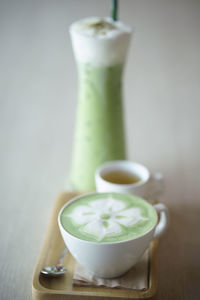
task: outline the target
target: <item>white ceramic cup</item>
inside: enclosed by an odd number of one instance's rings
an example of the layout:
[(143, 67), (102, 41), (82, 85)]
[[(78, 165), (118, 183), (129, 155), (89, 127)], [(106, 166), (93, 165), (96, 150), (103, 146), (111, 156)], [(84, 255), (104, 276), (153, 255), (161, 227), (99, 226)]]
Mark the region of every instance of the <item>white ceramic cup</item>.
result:
[[(118, 160), (114, 161), (111, 161), (101, 165), (95, 172), (95, 176), (96, 192), (115, 192), (133, 194), (143, 198), (151, 202), (159, 197), (163, 190), (163, 178), (162, 174), (158, 172), (152, 175), (149, 170), (143, 165), (139, 163), (126, 160)], [(106, 173), (117, 170), (126, 171), (136, 176), (140, 179), (138, 182), (129, 184), (123, 184), (113, 183), (106, 180), (103, 177)]]
[(113, 278), (121, 275), (130, 269), (134, 265), (137, 263), (149, 245), (152, 240), (159, 237), (163, 234), (166, 229), (168, 225), (168, 211), (165, 205), (160, 203), (153, 206), (155, 210), (160, 216), (159, 220), (151, 230), (140, 236), (136, 238), (130, 240), (117, 242), (108, 242), (100, 243), (83, 240), (74, 236), (65, 230), (61, 222), (60, 217), (64, 208), (72, 202), (81, 197), (81, 196), (74, 198), (62, 207), (59, 213), (58, 218), (58, 222), (61, 234), (65, 243), (73, 257), (82, 265), (89, 270), (99, 277), (108, 278)]

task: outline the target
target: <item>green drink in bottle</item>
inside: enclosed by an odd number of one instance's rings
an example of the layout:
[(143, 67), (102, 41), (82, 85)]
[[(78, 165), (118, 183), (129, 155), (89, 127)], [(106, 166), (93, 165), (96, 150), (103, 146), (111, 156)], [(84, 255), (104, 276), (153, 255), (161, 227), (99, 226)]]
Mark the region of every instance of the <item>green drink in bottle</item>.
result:
[(70, 31), (74, 53), (77, 64), (79, 80), (78, 103), (74, 141), (72, 157), (72, 161), (69, 185), (72, 190), (89, 191), (95, 189), (94, 180), (94, 172), (99, 165), (107, 161), (125, 159), (126, 157), (123, 120), (122, 93), (122, 76), (131, 34), (131, 28), (121, 22), (114, 21), (108, 18), (102, 18), (92, 17), (73, 23), (70, 28)]

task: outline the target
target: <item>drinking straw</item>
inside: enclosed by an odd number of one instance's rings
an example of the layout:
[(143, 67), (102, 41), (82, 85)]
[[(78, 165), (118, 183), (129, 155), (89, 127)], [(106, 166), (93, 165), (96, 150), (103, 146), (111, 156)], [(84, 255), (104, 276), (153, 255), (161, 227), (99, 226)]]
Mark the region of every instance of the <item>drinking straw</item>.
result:
[(113, 20), (113, 21), (117, 21), (118, 19), (118, 0), (111, 0), (111, 16)]

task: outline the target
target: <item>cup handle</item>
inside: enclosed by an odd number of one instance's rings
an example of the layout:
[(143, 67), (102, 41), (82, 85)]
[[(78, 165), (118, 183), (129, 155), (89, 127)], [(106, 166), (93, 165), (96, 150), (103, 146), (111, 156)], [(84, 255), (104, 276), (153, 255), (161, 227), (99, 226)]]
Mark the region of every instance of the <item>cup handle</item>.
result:
[(147, 197), (147, 199), (151, 202), (155, 201), (157, 199), (162, 195), (164, 188), (164, 178), (162, 173), (158, 172), (157, 172), (153, 174), (152, 174), (150, 178), (150, 182), (149, 191)]
[(159, 212), (160, 217), (159, 221), (155, 229), (154, 235), (154, 239), (156, 239), (160, 237), (166, 230), (169, 224), (169, 214), (168, 209), (164, 204), (160, 203), (154, 205), (153, 206), (157, 212), (158, 214)]

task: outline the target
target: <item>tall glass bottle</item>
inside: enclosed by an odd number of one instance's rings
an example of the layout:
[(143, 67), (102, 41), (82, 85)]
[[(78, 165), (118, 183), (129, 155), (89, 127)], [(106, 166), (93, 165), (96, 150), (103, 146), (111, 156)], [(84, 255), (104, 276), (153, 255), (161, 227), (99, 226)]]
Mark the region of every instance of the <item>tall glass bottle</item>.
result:
[(94, 174), (95, 170), (98, 166), (106, 161), (124, 159), (126, 158), (125, 142), (123, 118), (122, 79), (123, 71), (131, 34), (131, 29), (126, 25), (120, 22), (114, 22), (106, 18), (89, 18), (73, 23), (70, 28), (70, 31), (74, 53), (77, 64), (79, 80), (78, 101), (75, 132), (70, 176), (69, 183), (70, 188), (74, 190), (89, 191), (95, 189), (94, 180)]

